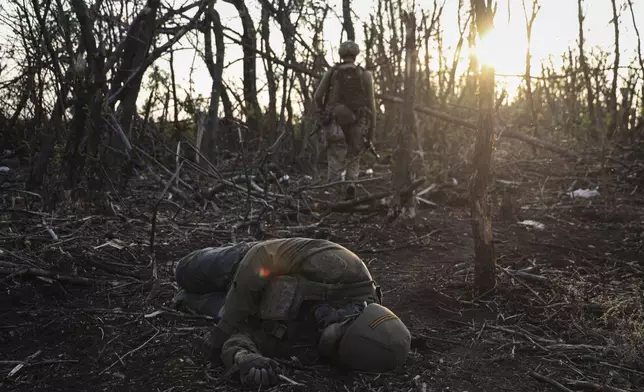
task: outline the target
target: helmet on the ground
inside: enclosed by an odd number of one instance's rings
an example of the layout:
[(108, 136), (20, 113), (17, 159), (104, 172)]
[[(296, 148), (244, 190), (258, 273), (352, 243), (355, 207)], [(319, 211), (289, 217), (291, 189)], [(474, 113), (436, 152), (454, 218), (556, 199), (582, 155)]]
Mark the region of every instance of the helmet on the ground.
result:
[(401, 320), (387, 308), (375, 303), (368, 305), (358, 317), (350, 324), (346, 322), (333, 324), (325, 329), (319, 343), (320, 352), (328, 357), (334, 353), (338, 362), (345, 367), (355, 370), (378, 372), (384, 372), (403, 364), (410, 349), (411, 341), (410, 332)]
[(338, 55), (339, 53), (340, 58), (351, 57), (357, 57), (360, 52), (359, 46), (353, 41), (344, 41), (340, 46), (338, 50)]

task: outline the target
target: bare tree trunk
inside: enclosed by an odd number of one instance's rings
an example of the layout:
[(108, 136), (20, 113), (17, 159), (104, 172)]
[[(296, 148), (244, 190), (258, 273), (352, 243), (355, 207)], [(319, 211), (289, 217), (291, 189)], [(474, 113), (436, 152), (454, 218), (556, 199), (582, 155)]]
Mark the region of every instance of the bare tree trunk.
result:
[[(88, 65), (82, 85), (81, 90), (85, 97), (78, 96), (77, 99), (83, 99), (87, 104), (86, 113), (82, 113), (83, 125), (80, 120), (77, 126), (83, 126), (83, 130), (78, 130), (78, 136), (82, 135), (85, 130), (90, 130), (86, 147), (87, 155), (91, 160), (86, 176), (88, 192), (98, 192), (102, 186), (100, 179), (99, 147), (101, 134), (104, 128), (103, 111), (105, 99), (103, 88), (106, 84), (104, 51), (97, 48), (97, 40), (94, 35), (93, 29), (94, 21), (89, 9), (83, 1), (74, 0), (73, 5), (81, 28), (82, 44), (87, 55)], [(75, 170), (79, 172), (84, 171), (84, 158), (79, 162), (68, 162), (68, 165), (73, 165)], [(90, 200), (97, 201), (95, 196), (90, 193)], [(76, 186), (75, 180), (71, 180), (70, 186)], [(72, 174), (69, 179), (73, 179), (76, 175)], [(78, 155), (78, 151), (73, 151), (74, 155)], [(78, 149), (78, 143), (74, 148)], [(75, 116), (81, 114), (76, 112)]]
[(262, 113), (258, 102), (257, 91), (256, 58), (257, 47), (256, 44), (256, 33), (253, 21), (245, 4), (244, 0), (225, 0), (225, 2), (232, 4), (236, 9), (242, 22), (243, 30), (242, 38), (244, 58), (243, 61), (243, 70), (244, 102), (246, 109), (246, 123), (251, 132), (259, 132), (259, 126)]
[(533, 0), (532, 2), (531, 15), (529, 19), (528, 16), (525, 0), (522, 0), (524, 15), (526, 26), (527, 46), (526, 50), (525, 65), (526, 100), (527, 101), (528, 109), (531, 115), (532, 128), (534, 137), (539, 137), (537, 112), (535, 109), (532, 87), (531, 64), (532, 55), (531, 54), (531, 42), (533, 25), (539, 11), (540, 7), (538, 0)]
[[(277, 89), (278, 87), (275, 75), (274, 64), (270, 57), (264, 56), (265, 71), (267, 79), (267, 85), (269, 98), (268, 109), (268, 117), (265, 122), (265, 126), (266, 134), (274, 134), (275, 132), (277, 121)], [(273, 52), (270, 45), (270, 12), (266, 3), (262, 3), (260, 36), (262, 37), (262, 51), (272, 56)]]
[(221, 94), (222, 105), (224, 110), (224, 117), (229, 120), (232, 120), (234, 117), (232, 102), (231, 101), (226, 88), (225, 89), (222, 83)]
[(347, 34), (347, 40), (355, 41), (355, 32), (351, 16), (351, 7), (350, 0), (343, 0), (343, 27)]
[[(210, 3), (208, 7), (205, 19), (205, 24), (203, 32), (204, 36), (204, 60), (212, 80), (209, 108), (203, 129), (203, 133), (198, 135), (203, 138), (203, 142), (198, 139), (197, 144), (204, 153), (204, 155), (210, 162), (214, 162), (216, 157), (217, 142), (219, 134), (219, 123), (218, 112), (222, 83), (223, 63), (225, 55), (225, 49), (223, 41), (223, 30), (218, 12), (214, 8), (214, 3)], [(216, 60), (213, 58), (212, 37), (213, 32), (215, 36), (216, 54)]]
[(609, 134), (605, 137), (611, 138), (617, 128), (619, 116), (617, 108), (617, 89), (618, 75), (620, 60), (619, 24), (619, 19), (617, 11), (616, 0), (611, 0), (613, 16), (614, 36), (614, 44), (615, 46), (614, 55), (613, 76), (609, 99), (609, 105), (608, 109), (611, 117), (611, 119), (607, 130)]
[[(488, 293), (495, 288), (496, 284), (494, 247), (492, 241), (492, 231), (491, 212), (487, 192), (490, 174), (494, 130), (495, 69), (487, 64), (483, 64), (479, 82), (479, 109), (478, 132), (472, 162), (473, 173), (470, 179), (472, 229), (475, 247), (475, 265), (474, 290), (479, 296)], [(493, 3), (489, 0), (472, 0), (472, 5), (479, 38), (483, 37), (494, 28), (494, 19)]]
[(632, 0), (626, 0), (628, 1), (629, 9), (631, 14), (633, 26), (636, 33), (637, 41), (637, 48), (638, 60), (643, 77), (644, 77), (644, 59), (642, 53), (641, 44), (641, 40), (639, 30), (636, 21), (633, 9)]
[(136, 112), (136, 103), (141, 85), (143, 72), (139, 72), (132, 80), (129, 80), (132, 72), (140, 67), (144, 67), (146, 62), (148, 53), (156, 28), (156, 21), (157, 11), (160, 4), (160, 0), (148, 0), (145, 6), (137, 16), (132, 26), (129, 31), (130, 34), (125, 42), (120, 66), (114, 78), (110, 96), (120, 89), (122, 84), (125, 83), (124, 90), (120, 97), (121, 121), (124, 133), (131, 135), (131, 128), (133, 117)]
[[(417, 59), (416, 40), (416, 21), (414, 13), (404, 13), (403, 17), (406, 25), (405, 34), (406, 59), (404, 95), (403, 128), (400, 132), (398, 141), (398, 146), (395, 157), (394, 178), (394, 187), (399, 190), (403, 189), (410, 185), (412, 180), (411, 175), (411, 150), (412, 142), (415, 132), (415, 123), (414, 106)], [(404, 194), (397, 192), (392, 203), (393, 210), (391, 211), (392, 215), (404, 218), (414, 218), (416, 213), (415, 204), (415, 199), (412, 192), (408, 192)]]
[[(54, 147), (60, 133), (64, 126), (63, 118), (67, 105), (67, 96), (70, 90), (70, 84), (62, 76), (58, 76), (58, 82), (60, 87), (51, 117), (50, 123), (41, 137), (41, 144), (40, 151), (32, 167), (26, 189), (35, 190), (41, 186), (50, 161), (54, 154)], [(48, 30), (44, 22), (51, 3), (47, 2), (44, 10), (41, 16), (38, 1), (34, 1), (33, 5), (39, 24), (41, 36), (54, 67), (56, 75), (60, 75), (60, 63), (53, 48)], [(39, 103), (36, 109), (39, 115), (42, 110), (42, 99), (38, 99)], [(43, 81), (39, 83), (41, 90), (43, 87)], [(40, 91), (40, 98), (42, 98), (42, 91)], [(59, 89), (56, 85), (55, 89)]]
[(591, 122), (590, 135), (595, 141), (598, 137), (598, 124), (595, 103), (595, 97), (592, 85), (592, 81), (589, 66), (584, 51), (584, 32), (583, 23), (585, 18), (583, 14), (583, 0), (578, 0), (578, 12), (579, 34), (579, 39), (580, 63), (584, 77), (585, 86), (587, 91), (587, 104), (590, 122)]
[(569, 122), (568, 126), (573, 127), (577, 127), (579, 120), (578, 94), (577, 87), (578, 83), (577, 76), (577, 63), (574, 56), (571, 48), (569, 48), (568, 56), (569, 58), (569, 65), (568, 72), (570, 76), (570, 81), (566, 90), (567, 99), (570, 113), (569, 116)]
[[(219, 104), (223, 89), (222, 79), (223, 75), (225, 55), (225, 46), (223, 32), (223, 27), (221, 22), (219, 13), (212, 7), (209, 14), (213, 22), (213, 32), (215, 37), (216, 55), (216, 60), (215, 65), (210, 99), (208, 132), (212, 134), (211, 140), (215, 141), (220, 140), (220, 123), (218, 114), (219, 110)], [(212, 145), (211, 150), (216, 148)]]

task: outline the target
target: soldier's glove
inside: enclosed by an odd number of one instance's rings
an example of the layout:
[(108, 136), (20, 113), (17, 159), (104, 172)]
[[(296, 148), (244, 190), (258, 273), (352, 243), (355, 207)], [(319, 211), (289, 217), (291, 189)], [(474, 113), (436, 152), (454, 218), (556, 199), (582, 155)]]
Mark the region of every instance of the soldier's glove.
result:
[(279, 382), (278, 375), (281, 371), (278, 363), (270, 358), (267, 358), (257, 353), (249, 352), (245, 351), (237, 354), (236, 363), (239, 370), (239, 374), (240, 380), (243, 385), (256, 387), (261, 386), (274, 386)]

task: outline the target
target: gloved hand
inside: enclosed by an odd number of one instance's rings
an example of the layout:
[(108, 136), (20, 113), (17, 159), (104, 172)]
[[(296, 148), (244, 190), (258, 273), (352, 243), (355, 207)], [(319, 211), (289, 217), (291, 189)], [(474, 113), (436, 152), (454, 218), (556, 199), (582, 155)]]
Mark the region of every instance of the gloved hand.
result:
[(255, 387), (260, 386), (274, 386), (279, 382), (278, 375), (281, 371), (278, 363), (272, 359), (264, 357), (260, 354), (247, 351), (237, 354), (236, 362), (239, 369), (239, 374), (241, 383), (246, 386), (251, 386)]

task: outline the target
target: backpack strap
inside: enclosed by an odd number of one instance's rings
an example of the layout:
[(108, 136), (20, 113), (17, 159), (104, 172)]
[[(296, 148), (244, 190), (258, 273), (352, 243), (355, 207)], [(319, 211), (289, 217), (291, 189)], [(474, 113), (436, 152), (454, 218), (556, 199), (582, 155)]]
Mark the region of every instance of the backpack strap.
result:
[(337, 63), (331, 68), (331, 72), (329, 76), (329, 84), (323, 98), (323, 105), (322, 109), (324, 110), (325, 109), (328, 102), (328, 96), (330, 92), (332, 85), (333, 78), (332, 80), (332, 78), (335, 71), (340, 64), (341, 63)]

